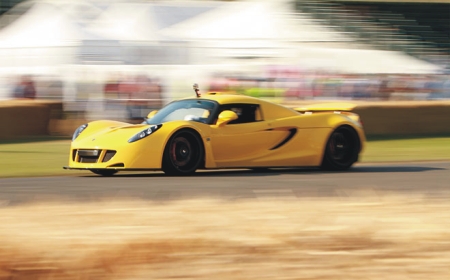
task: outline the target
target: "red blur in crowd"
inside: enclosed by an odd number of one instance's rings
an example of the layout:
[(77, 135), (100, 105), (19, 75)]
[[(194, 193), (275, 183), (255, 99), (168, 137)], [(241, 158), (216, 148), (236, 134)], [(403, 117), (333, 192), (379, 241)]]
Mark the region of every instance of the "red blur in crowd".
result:
[(162, 98), (163, 90), (159, 80), (155, 78), (150, 78), (145, 75), (137, 75), (135, 76), (129, 76), (122, 78), (116, 78), (112, 79), (105, 84), (103, 90), (107, 109), (119, 106), (126, 107), (130, 118), (141, 118), (141, 110), (159, 109), (163, 106)]
[(14, 89), (13, 96), (14, 98), (19, 99), (24, 99), (22, 98), (29, 99), (35, 99), (36, 97), (36, 91), (35, 84), (31, 76), (22, 76), (20, 80), (16, 85)]

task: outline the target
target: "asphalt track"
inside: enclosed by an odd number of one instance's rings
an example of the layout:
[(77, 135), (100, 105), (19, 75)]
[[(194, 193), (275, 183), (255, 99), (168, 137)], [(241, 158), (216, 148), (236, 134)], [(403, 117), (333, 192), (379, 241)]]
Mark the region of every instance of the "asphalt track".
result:
[(416, 194), (433, 198), (450, 198), (450, 162), (409, 162), (407, 163), (373, 164), (357, 164), (351, 170), (343, 172), (326, 172), (314, 169), (274, 169), (262, 171), (240, 170), (201, 171), (192, 176), (186, 177), (169, 177), (160, 172), (119, 173), (112, 177), (103, 177), (84, 172), (74, 171), (67, 171), (71, 176), (51, 177), (17, 178), (6, 178), (0, 179), (0, 205), (15, 205), (29, 202), (52, 201), (84, 201), (89, 202), (108, 199), (135, 198), (154, 201), (167, 201), (179, 199), (207, 197), (236, 200), (237, 199), (254, 199), (269, 197), (295, 198), (352, 196), (363, 194), (373, 195), (396, 194)]

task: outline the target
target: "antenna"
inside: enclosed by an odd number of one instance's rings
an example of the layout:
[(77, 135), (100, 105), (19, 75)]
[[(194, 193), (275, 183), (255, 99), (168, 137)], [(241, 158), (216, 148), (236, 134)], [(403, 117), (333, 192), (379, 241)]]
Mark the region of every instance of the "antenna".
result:
[(201, 97), (201, 94), (199, 92), (199, 87), (197, 83), (196, 82), (193, 86), (193, 88), (196, 94), (196, 97)]

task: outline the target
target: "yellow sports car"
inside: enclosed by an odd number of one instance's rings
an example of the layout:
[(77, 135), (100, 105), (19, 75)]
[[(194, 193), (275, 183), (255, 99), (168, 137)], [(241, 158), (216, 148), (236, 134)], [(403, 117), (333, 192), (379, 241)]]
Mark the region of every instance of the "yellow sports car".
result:
[(109, 176), (121, 171), (163, 170), (167, 175), (189, 175), (200, 169), (244, 168), (295, 167), (311, 167), (315, 166), (333, 170), (346, 170), (357, 161), (365, 140), (364, 132), (358, 115), (350, 111), (355, 107), (351, 104), (328, 103), (294, 109), (245, 95), (210, 93), (200, 95), (196, 89), (197, 96), (171, 102), (158, 111), (152, 111), (142, 124), (137, 124), (103, 120), (90, 122), (79, 127), (73, 135), (70, 151), (69, 164), (65, 169), (75, 169), (88, 170), (100, 175)]

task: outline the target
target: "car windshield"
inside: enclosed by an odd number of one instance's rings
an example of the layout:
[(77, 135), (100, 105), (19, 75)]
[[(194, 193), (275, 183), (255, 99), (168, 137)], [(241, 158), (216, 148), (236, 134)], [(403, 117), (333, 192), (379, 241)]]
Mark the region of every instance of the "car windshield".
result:
[(182, 100), (173, 102), (167, 105), (157, 112), (152, 118), (145, 120), (144, 124), (145, 123), (150, 124), (158, 124), (171, 121), (182, 120), (188, 120), (197, 121), (205, 123), (210, 123), (213, 111), (217, 107), (217, 103), (212, 101), (206, 100), (190, 99), (188, 100)]

